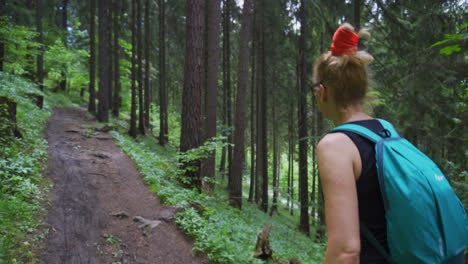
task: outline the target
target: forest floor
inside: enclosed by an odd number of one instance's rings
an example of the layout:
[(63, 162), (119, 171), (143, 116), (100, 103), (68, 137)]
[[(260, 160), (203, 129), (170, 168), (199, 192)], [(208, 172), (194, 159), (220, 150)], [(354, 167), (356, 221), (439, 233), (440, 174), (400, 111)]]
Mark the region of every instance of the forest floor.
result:
[(45, 132), (49, 147), (48, 177), (55, 183), (50, 192), (50, 206), (46, 221), (49, 231), (46, 244), (40, 260), (44, 263), (64, 263), (69, 264), (98, 263), (210, 263), (205, 257), (195, 255), (192, 250), (194, 243), (178, 229), (173, 220), (177, 212), (176, 208), (162, 206), (158, 198), (147, 188), (133, 162), (122, 152), (108, 133), (95, 131), (96, 123), (94, 118), (87, 116), (85, 108), (57, 108), (48, 123)]

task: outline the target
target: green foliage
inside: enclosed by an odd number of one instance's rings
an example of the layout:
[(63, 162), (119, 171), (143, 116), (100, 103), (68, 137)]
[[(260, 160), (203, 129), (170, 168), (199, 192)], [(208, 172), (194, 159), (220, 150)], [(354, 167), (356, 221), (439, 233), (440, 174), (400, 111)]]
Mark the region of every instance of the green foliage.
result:
[[(114, 236), (110, 233), (107, 233), (102, 236), (104, 238), (105, 242), (109, 244), (112, 248), (112, 255), (114, 258), (118, 258), (122, 256), (124, 252), (120, 249), (119, 244), (122, 241), (119, 238)], [(114, 263), (121, 263), (119, 262), (111, 262)]]
[[(253, 259), (252, 255), (255, 247), (257, 234), (266, 222), (272, 223), (273, 227), (270, 236), (270, 242), (275, 256), (284, 259), (295, 257), (303, 263), (317, 263), (323, 261), (324, 245), (313, 241), (312, 239), (297, 231), (289, 219), (283, 215), (276, 215), (272, 218), (258, 209), (255, 205), (245, 202), (242, 211), (231, 207), (226, 202), (227, 194), (219, 184), (213, 196), (198, 193), (198, 191), (185, 189), (179, 183), (177, 177), (180, 173), (178, 162), (181, 156), (169, 147), (163, 148), (158, 145), (155, 140), (148, 137), (139, 137), (135, 140), (130, 137), (114, 131), (111, 133), (121, 147), (133, 160), (152, 190), (156, 192), (162, 202), (186, 209), (177, 215), (176, 223), (195, 239), (195, 250), (207, 254), (209, 258), (218, 263), (262, 263), (262, 261)], [(221, 141), (222, 137), (218, 139), (192, 152), (181, 154), (188, 160), (200, 158), (213, 149), (225, 143), (214, 143)], [(200, 203), (204, 209), (201, 213), (192, 208), (189, 201)]]
[(32, 74), (33, 70), (31, 66), (34, 58), (32, 56), (37, 54), (37, 48), (40, 45), (35, 40), (37, 33), (31, 28), (24, 26), (16, 25), (10, 22), (7, 17), (3, 16), (0, 19), (0, 37), (3, 41), (5, 46), (5, 59), (4, 71), (6, 72), (18, 74), (25, 74), (27, 73)]
[[(188, 184), (190, 180), (184, 176), (187, 171), (198, 171), (200, 167), (192, 165), (199, 161), (208, 158), (210, 153), (214, 151), (220, 151), (224, 147), (234, 144), (230, 144), (226, 141), (227, 137), (223, 136), (217, 136), (205, 141), (203, 145), (197, 148), (191, 149), (185, 152), (179, 152), (176, 157), (178, 161), (179, 173), (179, 178), (183, 183)], [(203, 181), (211, 181), (211, 179), (203, 179)]]
[(51, 107), (46, 101), (42, 110), (38, 108), (27, 94), (31, 93), (42, 94), (34, 84), (16, 76), (0, 72), (0, 96), (5, 96), (17, 102), (17, 124), (22, 134), (22, 139), (11, 136), (0, 135), (0, 248), (0, 263), (22, 263), (23, 260), (33, 263), (37, 261), (34, 257), (33, 250), (44, 236), (36, 231), (41, 222), (37, 220), (38, 215), (44, 212), (41, 205), (45, 193), (49, 187), (43, 180), (41, 174), (45, 167), (47, 156), (47, 144), (43, 138), (43, 128), (51, 113)]
[(89, 79), (89, 72), (87, 68), (86, 62), (89, 56), (88, 52), (86, 50), (78, 49), (70, 49), (66, 48), (61, 40), (57, 39), (54, 44), (48, 46), (44, 56), (44, 66), (47, 71), (47, 77), (44, 83), (46, 87), (53, 89), (56, 87), (63, 78), (62, 73), (65, 70), (66, 75), (68, 76), (67, 81), (70, 87), (77, 89), (88, 85)]
[[(468, 39), (468, 33), (461, 33), (457, 34), (445, 34), (445, 39), (437, 42), (430, 46), (433, 47), (438, 46), (444, 44), (448, 42), (460, 41), (463, 40)], [(460, 44), (454, 44), (441, 48), (440, 50), (440, 54), (450, 55), (453, 52), (459, 52), (461, 51)], [(468, 27), (468, 23), (464, 24), (460, 27), (460, 30), (462, 30), (467, 27)]]

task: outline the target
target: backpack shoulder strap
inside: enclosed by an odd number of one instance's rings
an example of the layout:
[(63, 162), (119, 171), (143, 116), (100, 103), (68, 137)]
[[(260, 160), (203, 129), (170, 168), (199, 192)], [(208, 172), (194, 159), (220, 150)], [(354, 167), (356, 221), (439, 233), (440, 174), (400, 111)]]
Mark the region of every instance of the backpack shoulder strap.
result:
[(386, 130), (390, 133), (389, 137), (396, 138), (402, 137), (400, 135), (391, 123), (385, 120), (381, 119), (377, 119), (384, 128)]
[(375, 143), (376, 143), (382, 139), (382, 136), (379, 135), (367, 128), (356, 124), (344, 124), (342, 125), (337, 127), (328, 132), (333, 132), (348, 131), (362, 136), (366, 138)]
[(384, 129), (381, 133), (376, 133), (367, 128), (360, 125), (354, 124), (344, 124), (333, 129), (328, 133), (332, 132), (347, 131), (355, 133), (364, 137), (377, 144), (382, 138), (400, 138), (399, 134), (390, 122), (382, 119), (375, 119), (378, 120)]

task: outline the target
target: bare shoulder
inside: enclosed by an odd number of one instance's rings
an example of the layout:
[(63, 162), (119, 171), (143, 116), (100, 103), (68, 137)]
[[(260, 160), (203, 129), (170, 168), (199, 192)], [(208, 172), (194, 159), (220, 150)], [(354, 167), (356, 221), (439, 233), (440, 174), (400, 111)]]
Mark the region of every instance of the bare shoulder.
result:
[(337, 151), (343, 150), (354, 145), (352, 141), (349, 137), (342, 133), (328, 133), (330, 134), (325, 135), (319, 142), (317, 146), (317, 152), (320, 153), (320, 152)]
[(337, 175), (339, 179), (343, 173), (348, 172), (352, 175), (354, 175), (354, 179), (358, 179), (362, 169), (361, 160), (358, 148), (348, 136), (342, 133), (330, 133), (320, 140), (317, 147), (317, 153), (318, 165), (321, 176), (328, 177), (335, 175)]

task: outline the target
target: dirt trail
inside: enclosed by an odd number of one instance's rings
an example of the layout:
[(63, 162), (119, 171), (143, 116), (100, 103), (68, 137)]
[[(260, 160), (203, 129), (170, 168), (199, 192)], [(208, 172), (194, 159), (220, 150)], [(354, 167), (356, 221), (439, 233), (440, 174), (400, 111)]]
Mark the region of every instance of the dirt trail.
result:
[[(176, 209), (162, 206), (157, 197), (148, 190), (134, 164), (116, 145), (110, 135), (101, 131), (96, 135), (89, 135), (87, 127), (94, 126), (94, 120), (86, 117), (84, 108), (57, 108), (49, 121), (45, 132), (49, 145), (50, 160), (48, 165), (49, 177), (55, 183), (50, 195), (51, 205), (47, 219), (49, 231), (46, 248), (41, 258), (43, 264), (122, 263), (162, 263), (166, 264), (193, 263), (210, 263), (204, 257), (195, 256), (192, 251), (193, 243), (178, 230), (173, 220)], [(155, 228), (139, 229), (140, 223), (134, 221), (135, 216), (154, 221)], [(115, 215), (122, 212), (129, 217)]]

